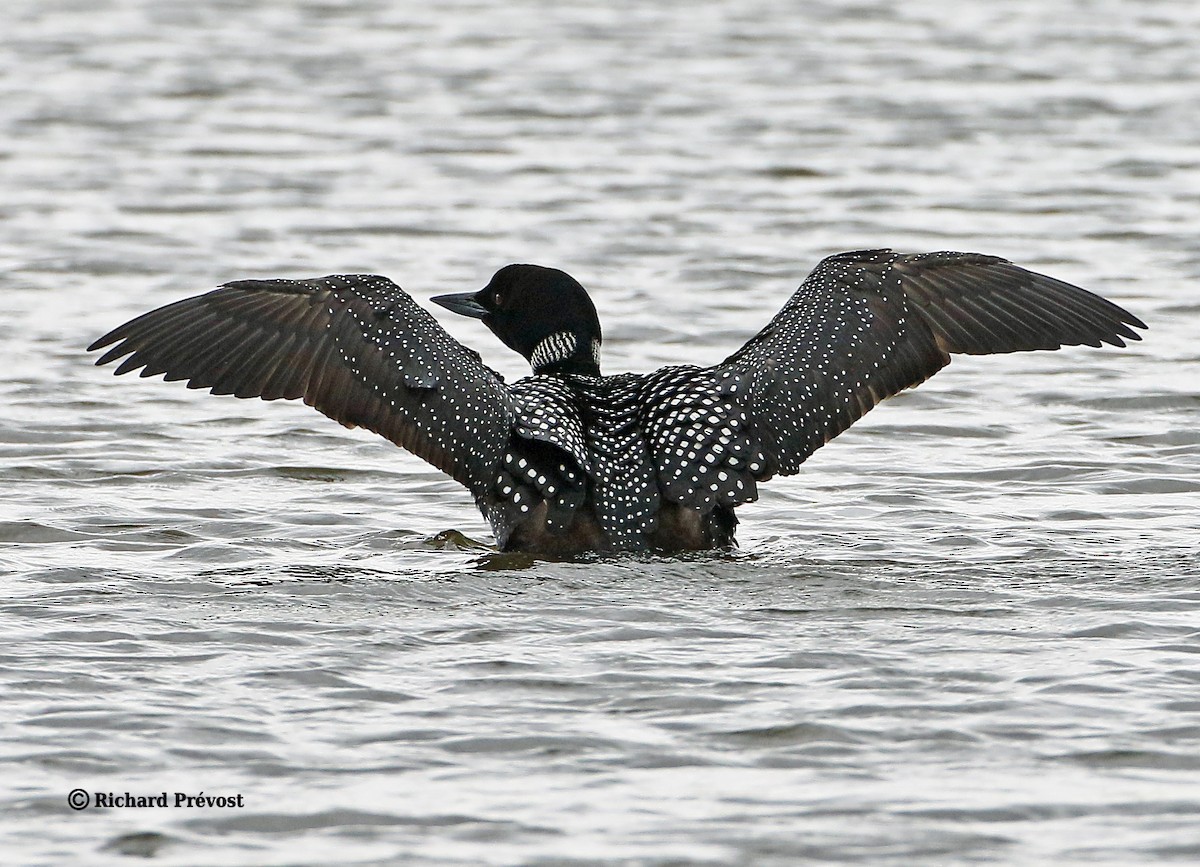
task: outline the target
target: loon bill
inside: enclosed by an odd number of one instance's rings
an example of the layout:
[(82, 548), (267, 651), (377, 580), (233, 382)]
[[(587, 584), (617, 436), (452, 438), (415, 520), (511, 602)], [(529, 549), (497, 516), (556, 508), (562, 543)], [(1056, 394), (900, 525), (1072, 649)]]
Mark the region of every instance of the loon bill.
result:
[(533, 375), (508, 385), (390, 279), (371, 275), (338, 275), (306, 280), (241, 280), (151, 311), (112, 330), (88, 348), (106, 350), (97, 365), (125, 358), (114, 371), (186, 381), (189, 388), (264, 400), (299, 399), (346, 426), (371, 429), (438, 467), (470, 490), (502, 549), (565, 557), (585, 551), (692, 550), (733, 546), (737, 506), (757, 500), (757, 485), (777, 475), (793, 475), (810, 455), (881, 401), (934, 375), (955, 353), (991, 354), (1139, 340), (1140, 319), (1095, 294), (988, 255), (949, 252), (903, 255), (885, 249), (834, 254), (821, 262), (764, 329), (721, 363), (708, 367), (676, 365), (645, 374), (600, 374), (601, 326), (585, 288), (562, 270), (524, 264), (504, 266), (479, 292), (439, 296), (431, 300), (454, 312), (481, 320), (501, 341), (530, 361)]

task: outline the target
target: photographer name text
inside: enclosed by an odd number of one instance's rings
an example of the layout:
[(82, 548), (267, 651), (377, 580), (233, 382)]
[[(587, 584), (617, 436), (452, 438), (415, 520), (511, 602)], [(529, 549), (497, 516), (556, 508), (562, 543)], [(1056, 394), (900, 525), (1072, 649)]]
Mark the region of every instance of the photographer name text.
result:
[(194, 793), (176, 792), (172, 793), (164, 792), (147, 795), (134, 795), (130, 793), (102, 792), (89, 792), (83, 789), (73, 789), (68, 796), (68, 804), (72, 809), (81, 810), (92, 808), (241, 808), (245, 806), (243, 794), (222, 795), (211, 795), (203, 792)]

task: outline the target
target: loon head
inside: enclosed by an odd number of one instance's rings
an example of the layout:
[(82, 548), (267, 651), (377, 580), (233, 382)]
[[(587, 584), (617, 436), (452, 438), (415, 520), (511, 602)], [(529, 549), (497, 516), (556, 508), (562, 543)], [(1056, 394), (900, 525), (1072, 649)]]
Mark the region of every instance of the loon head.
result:
[(512, 264), (498, 270), (487, 286), (477, 292), (436, 296), (432, 301), (456, 313), (481, 320), (506, 345), (526, 358), (536, 374), (551, 373), (599, 374), (599, 357), (602, 335), (596, 310), (585, 289), (573, 278), (561, 270), (526, 264)]

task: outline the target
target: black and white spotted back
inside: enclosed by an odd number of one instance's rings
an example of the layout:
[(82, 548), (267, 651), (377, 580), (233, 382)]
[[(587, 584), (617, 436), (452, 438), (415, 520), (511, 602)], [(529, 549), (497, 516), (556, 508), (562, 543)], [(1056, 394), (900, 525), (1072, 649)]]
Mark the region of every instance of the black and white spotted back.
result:
[(570, 376), (537, 376), (513, 384), (519, 421), (501, 473), (496, 476), (498, 527), (544, 506), (551, 531), (565, 532), (582, 513), (597, 523), (607, 546), (619, 550), (642, 550), (655, 544), (663, 505), (694, 511), (698, 527), (703, 528), (715, 510), (731, 508), (758, 498), (756, 483), (766, 468), (766, 459), (750, 429), (741, 400), (750, 380), (741, 374), (681, 365), (648, 374), (626, 374), (610, 377)]

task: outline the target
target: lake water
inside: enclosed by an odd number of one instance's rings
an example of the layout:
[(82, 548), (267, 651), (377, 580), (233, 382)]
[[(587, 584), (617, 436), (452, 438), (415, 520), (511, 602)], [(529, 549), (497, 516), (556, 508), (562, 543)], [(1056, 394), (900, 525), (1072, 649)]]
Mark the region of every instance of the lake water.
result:
[[(1189, 0), (814, 2), (258, 2), (158, 0), (7, 0), (0, 11), (0, 488), (0, 835), (6, 864), (317, 864), (1119, 864), (1200, 862), (1200, 8)], [(82, 347), (129, 316), (235, 278), (386, 273), (417, 297), (478, 288), (505, 262), (529, 261), (566, 268), (591, 289), (605, 325), (607, 372), (719, 360), (762, 326), (824, 254), (870, 246), (991, 252), (1104, 293), (1151, 324), (1145, 341), (1128, 348), (959, 359), (929, 383), (884, 405), (741, 512), (740, 551), (731, 555), (550, 564), (488, 554), (486, 526), (461, 488), (381, 439), (341, 428), (305, 407), (221, 398), (95, 369)], [(448, 329), (511, 378), (523, 365), (477, 323), (439, 313)], [(96, 808), (95, 792), (172, 798), (170, 806)], [(174, 806), (175, 793), (236, 798), (243, 806)], [(69, 809), (73, 788), (94, 803)]]

